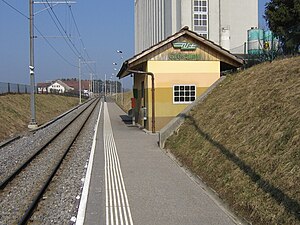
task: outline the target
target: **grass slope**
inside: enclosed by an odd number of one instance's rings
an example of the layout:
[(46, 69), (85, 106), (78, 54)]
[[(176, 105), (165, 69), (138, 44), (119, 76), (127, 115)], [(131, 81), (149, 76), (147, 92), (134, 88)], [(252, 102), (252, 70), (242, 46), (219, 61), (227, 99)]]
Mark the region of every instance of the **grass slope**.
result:
[(131, 98), (133, 98), (133, 94), (132, 91), (128, 91), (130, 92), (125, 92), (124, 91), (123, 96), (122, 98), (122, 94), (118, 93), (117, 96), (113, 96), (113, 98), (117, 105), (119, 105), (120, 109), (121, 107), (123, 111), (127, 113), (131, 108)]
[[(26, 94), (11, 94), (7, 95), (0, 95), (0, 142), (7, 138), (21, 132), (28, 130), (27, 127), (31, 117), (30, 110), (30, 95)], [(61, 114), (71, 108), (78, 104), (78, 98), (69, 97), (54, 95), (36, 95), (36, 119), (38, 124), (42, 124)]]
[(167, 140), (166, 146), (173, 154), (219, 193), (220, 197), (242, 216), (254, 224), (300, 224), (300, 110), (300, 57), (296, 57), (259, 65), (230, 76), (201, 104), (195, 107), (187, 117), (185, 122), (176, 133)]

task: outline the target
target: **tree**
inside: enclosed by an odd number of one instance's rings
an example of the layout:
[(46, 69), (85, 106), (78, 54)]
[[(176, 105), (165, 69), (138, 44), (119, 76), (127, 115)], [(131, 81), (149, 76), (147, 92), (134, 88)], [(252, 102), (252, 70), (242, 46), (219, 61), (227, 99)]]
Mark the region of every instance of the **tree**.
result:
[(283, 50), (286, 53), (294, 53), (299, 51), (300, 43), (300, 0), (272, 0), (268, 3), (266, 3), (266, 6), (264, 18), (265, 18), (269, 27), (273, 32), (279, 39), (282, 44)]

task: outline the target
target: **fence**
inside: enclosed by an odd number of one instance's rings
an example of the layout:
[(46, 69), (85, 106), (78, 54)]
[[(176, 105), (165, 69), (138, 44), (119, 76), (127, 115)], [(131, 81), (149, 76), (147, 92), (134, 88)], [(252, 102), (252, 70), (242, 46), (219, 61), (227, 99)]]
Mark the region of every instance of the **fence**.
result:
[[(8, 83), (0, 82), (0, 95), (7, 94), (29, 94), (31, 89), (31, 87), (30, 85), (18, 84), (12, 83)], [(43, 92), (44, 91), (38, 91), (38, 87), (36, 85), (35, 88), (35, 93), (40, 94), (51, 94), (67, 96), (74, 97), (79, 97), (79, 93), (73, 92), (68, 92), (62, 93), (54, 92), (48, 93), (47, 91)], [(82, 98), (87, 99), (90, 97), (83, 94), (82, 93)]]
[[(19, 84), (11, 83), (6, 83), (0, 82), (0, 94), (13, 93), (19, 93), (17, 94), (24, 93), (30, 93), (31, 88), (30, 85)], [(35, 87), (35, 92), (37, 92), (37, 87)]]

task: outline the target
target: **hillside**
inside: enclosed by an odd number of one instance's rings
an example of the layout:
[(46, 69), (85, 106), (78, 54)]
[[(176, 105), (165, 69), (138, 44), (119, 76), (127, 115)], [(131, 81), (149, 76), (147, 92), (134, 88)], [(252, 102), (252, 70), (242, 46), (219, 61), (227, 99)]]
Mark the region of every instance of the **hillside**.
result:
[(127, 113), (131, 108), (131, 99), (133, 96), (133, 95), (132, 91), (128, 91), (130, 92), (124, 92), (123, 95), (123, 97), (121, 93), (118, 93), (116, 97), (116, 95), (113, 96), (113, 99), (116, 103), (123, 111)]
[[(27, 131), (29, 129), (27, 127), (30, 120), (30, 95), (26, 94), (11, 94), (7, 95), (0, 95), (0, 142), (23, 131)], [(55, 95), (36, 95), (36, 119), (39, 125), (44, 123), (59, 115), (78, 104), (78, 98), (61, 96)]]
[(223, 83), (216, 88), (204, 102), (194, 108), (187, 117), (184, 123), (176, 133), (167, 140), (166, 147), (184, 164), (199, 176), (221, 196), (238, 214), (254, 224), (300, 224), (300, 76), (300, 57), (264, 63), (241, 72), (228, 76)]

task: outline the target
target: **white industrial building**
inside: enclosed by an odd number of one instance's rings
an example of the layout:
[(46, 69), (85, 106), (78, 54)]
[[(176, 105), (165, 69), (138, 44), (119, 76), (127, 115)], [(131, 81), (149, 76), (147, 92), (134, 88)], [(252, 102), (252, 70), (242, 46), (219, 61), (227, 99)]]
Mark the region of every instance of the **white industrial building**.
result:
[(138, 53), (179, 31), (182, 27), (187, 26), (192, 30), (205, 37), (233, 53), (244, 53), (244, 45), (247, 41), (247, 31), (252, 27), (258, 27), (258, 0), (135, 0), (135, 52)]

